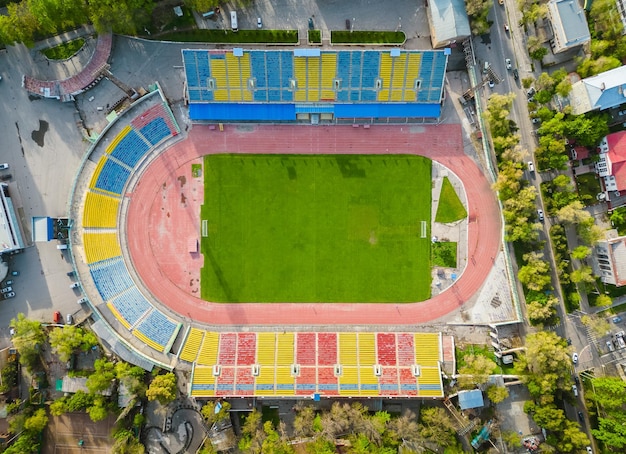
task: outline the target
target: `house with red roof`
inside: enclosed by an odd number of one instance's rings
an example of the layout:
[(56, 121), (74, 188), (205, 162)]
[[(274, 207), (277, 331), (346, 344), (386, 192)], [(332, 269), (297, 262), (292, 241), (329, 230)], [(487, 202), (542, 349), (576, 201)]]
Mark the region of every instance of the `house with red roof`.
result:
[[(621, 192), (626, 194), (626, 131), (619, 132), (610, 134), (603, 139), (598, 148), (599, 153), (599, 160), (596, 164), (596, 170), (598, 174), (602, 179), (607, 198), (611, 200), (621, 196)], [(618, 205), (612, 205), (613, 208)]]

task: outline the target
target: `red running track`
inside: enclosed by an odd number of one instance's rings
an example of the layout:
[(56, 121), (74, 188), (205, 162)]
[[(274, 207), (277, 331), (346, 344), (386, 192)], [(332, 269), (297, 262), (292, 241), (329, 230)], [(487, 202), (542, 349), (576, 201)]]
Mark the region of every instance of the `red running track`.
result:
[[(423, 323), (436, 319), (458, 308), (478, 291), (487, 277), (500, 246), (501, 226), (498, 204), (487, 180), (475, 162), (463, 153), (461, 125), (418, 125), (390, 126), (374, 125), (369, 129), (346, 126), (244, 126), (226, 125), (223, 132), (195, 125), (186, 140), (174, 145), (150, 163), (132, 193), (127, 216), (127, 241), (133, 266), (154, 297), (175, 312), (195, 321), (212, 325), (351, 325), (359, 324), (400, 325)], [(394, 154), (410, 153), (426, 156), (441, 163), (453, 171), (464, 183), (469, 203), (468, 264), (462, 275), (451, 288), (427, 301), (407, 304), (278, 303), (270, 304), (250, 303), (230, 304), (205, 302), (194, 296), (198, 294), (200, 270), (204, 260), (198, 252), (191, 252), (200, 234), (199, 208), (203, 200), (202, 179), (191, 177), (191, 163), (201, 163), (202, 155), (225, 152), (231, 153)]]

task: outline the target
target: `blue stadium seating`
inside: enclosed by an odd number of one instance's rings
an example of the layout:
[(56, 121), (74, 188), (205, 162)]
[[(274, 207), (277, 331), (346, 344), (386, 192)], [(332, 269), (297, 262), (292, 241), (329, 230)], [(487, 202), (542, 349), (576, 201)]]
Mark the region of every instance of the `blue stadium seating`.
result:
[[(135, 166), (138, 161), (149, 149), (149, 145), (145, 143), (135, 131), (131, 130), (117, 145), (110, 155), (132, 168)], [(145, 137), (144, 131), (145, 127), (140, 130)], [(169, 133), (169, 128), (165, 125), (165, 126)]]
[(360, 86), (364, 89), (371, 88), (375, 88), (375, 83), (379, 73), (380, 52), (376, 51), (364, 51), (363, 61), (362, 68), (362, 77)]
[[(141, 134), (153, 145), (155, 145), (165, 138), (171, 135), (171, 132), (169, 127), (163, 118), (157, 117), (145, 126), (140, 129)], [(131, 167), (135, 166), (133, 164)]]
[(99, 175), (95, 185), (96, 188), (118, 194), (121, 194), (130, 174), (130, 171), (124, 167), (109, 159), (107, 159)]
[(191, 50), (183, 50), (183, 60), (185, 64), (185, 69), (187, 80), (188, 86), (193, 87), (199, 86), (197, 68), (197, 63), (196, 59), (197, 53)]
[(162, 313), (155, 309), (138, 325), (136, 329), (154, 341), (161, 345), (166, 346), (173, 335), (178, 325), (168, 318)]
[[(267, 72), (267, 88), (277, 88), (281, 87), (281, 71), (271, 70)], [(280, 68), (280, 52), (276, 51), (268, 51), (266, 57), (266, 68), (271, 69)], [(291, 75), (286, 76), (291, 78)]]
[(137, 288), (134, 286), (128, 290), (113, 299), (112, 304), (122, 317), (132, 326), (148, 311), (153, 307), (149, 301), (145, 298)]
[(336, 96), (338, 101), (348, 101), (351, 83), (351, 53), (346, 51), (339, 51), (337, 59), (337, 78), (341, 80), (341, 90), (337, 92)]
[(267, 77), (265, 59), (265, 54), (258, 52), (253, 52), (250, 56), (251, 71), (251, 75), (256, 81), (256, 87), (259, 89), (265, 88), (268, 86), (267, 81)]
[(289, 88), (289, 79), (293, 77), (294, 73), (293, 62), (293, 53), (290, 51), (283, 51), (279, 54), (281, 54), (281, 87), (285, 88)]
[(90, 265), (90, 273), (98, 291), (104, 301), (108, 301), (115, 296), (134, 285), (134, 284), (124, 264), (123, 260), (120, 258), (110, 259), (103, 262), (99, 262)]

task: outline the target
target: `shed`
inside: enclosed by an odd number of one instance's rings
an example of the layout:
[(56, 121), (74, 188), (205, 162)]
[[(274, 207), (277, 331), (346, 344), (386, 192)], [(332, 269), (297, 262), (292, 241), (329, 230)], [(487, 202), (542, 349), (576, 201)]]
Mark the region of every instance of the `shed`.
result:
[(458, 396), (459, 406), (461, 410), (480, 408), (484, 406), (484, 403), (482, 391), (478, 389), (474, 390), (466, 391), (459, 391)]

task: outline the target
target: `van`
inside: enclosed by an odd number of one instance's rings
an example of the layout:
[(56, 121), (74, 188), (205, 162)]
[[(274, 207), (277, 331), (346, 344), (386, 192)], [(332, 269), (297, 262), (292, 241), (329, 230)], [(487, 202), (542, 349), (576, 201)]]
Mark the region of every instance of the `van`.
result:
[(68, 248), (67, 244), (59, 244), (56, 246), (58, 250), (67, 250)]
[(236, 11), (232, 11), (230, 12), (231, 22), (231, 28), (233, 32), (237, 32), (238, 30), (237, 14)]

